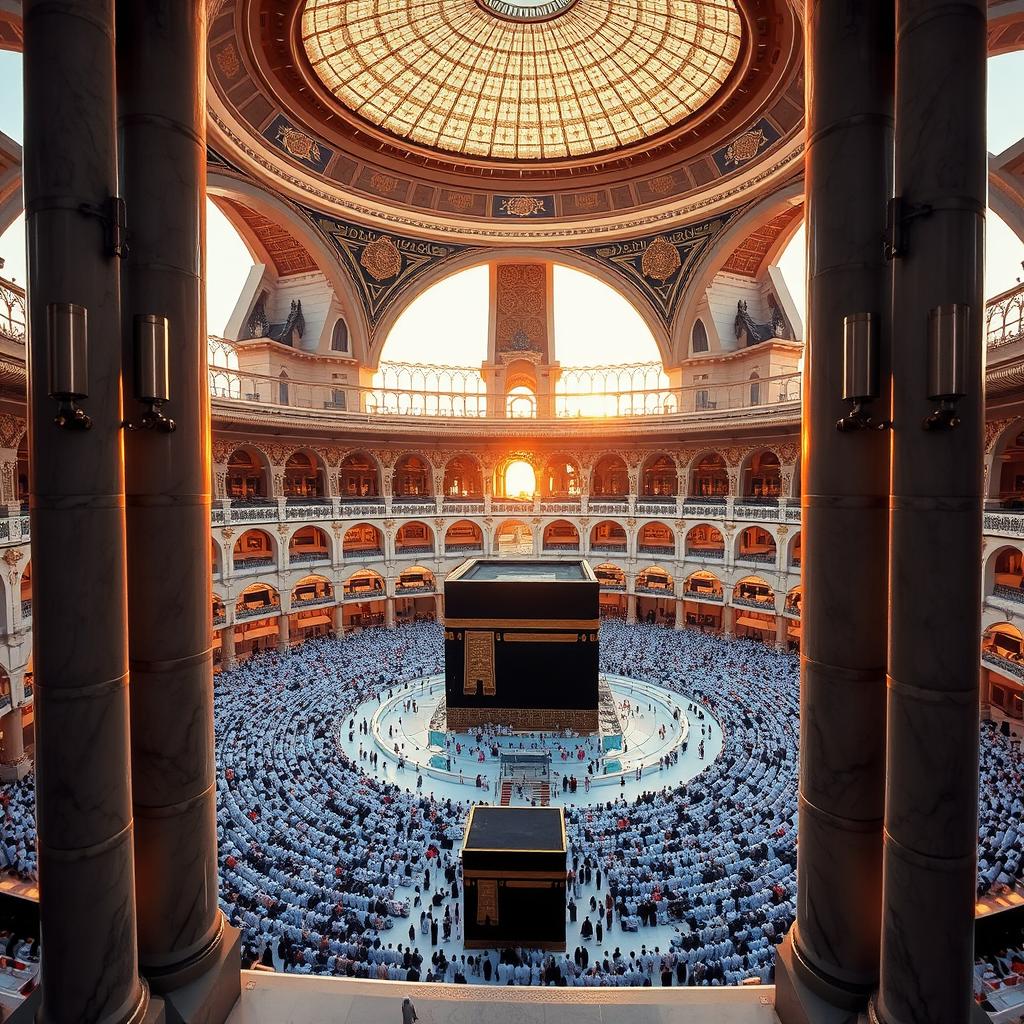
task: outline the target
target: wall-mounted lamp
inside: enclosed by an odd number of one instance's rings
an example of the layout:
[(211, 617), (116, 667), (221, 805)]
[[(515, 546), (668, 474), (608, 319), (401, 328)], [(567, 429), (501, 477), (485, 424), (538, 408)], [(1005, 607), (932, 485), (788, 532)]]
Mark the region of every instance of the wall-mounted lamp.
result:
[(923, 420), (922, 426), (926, 430), (946, 430), (956, 428), (961, 423), (956, 411), (956, 402), (966, 395), (965, 364), (970, 323), (970, 306), (953, 303), (934, 307), (929, 313), (927, 338), (928, 358), (928, 398), (939, 403), (938, 408)]
[(88, 344), (87, 311), (85, 307), (71, 303), (50, 303), (47, 307), (48, 395), (58, 401), (58, 413), (54, 421), (57, 426), (68, 429), (90, 429), (93, 421), (75, 402), (88, 396)]
[(166, 317), (153, 314), (137, 314), (133, 320), (135, 379), (135, 398), (148, 407), (139, 424), (127, 423), (128, 429), (149, 429), (167, 433), (172, 432), (176, 429), (175, 421), (162, 414), (161, 407), (169, 398), (168, 350), (169, 344), (169, 323)]
[(863, 405), (878, 398), (878, 321), (875, 313), (855, 313), (843, 318), (843, 400), (852, 403), (851, 412), (837, 421), (836, 428), (843, 433), (867, 429), (885, 429), (888, 424), (883, 421), (876, 421), (863, 409)]

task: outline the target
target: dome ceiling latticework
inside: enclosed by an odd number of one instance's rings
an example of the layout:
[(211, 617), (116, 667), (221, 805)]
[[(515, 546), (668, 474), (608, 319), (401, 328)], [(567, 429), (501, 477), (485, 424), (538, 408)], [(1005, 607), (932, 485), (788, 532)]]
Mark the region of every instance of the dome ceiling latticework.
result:
[(300, 27), (302, 45), (317, 78), (342, 107), (392, 135), (426, 147), (468, 157), (530, 161), (581, 158), (635, 144), (681, 125), (707, 105), (725, 84), (741, 55), (742, 20), (733, 0), (587, 0), (544, 2), (489, 0), (306, 0)]

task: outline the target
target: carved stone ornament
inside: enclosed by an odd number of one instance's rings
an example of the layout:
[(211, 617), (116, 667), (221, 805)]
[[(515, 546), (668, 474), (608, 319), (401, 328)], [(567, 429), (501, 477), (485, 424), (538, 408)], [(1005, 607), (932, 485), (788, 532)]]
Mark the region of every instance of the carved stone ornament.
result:
[(543, 200), (535, 197), (521, 196), (513, 196), (502, 201), (500, 205), (501, 211), (509, 216), (524, 218), (537, 215), (544, 212), (545, 205)]
[(392, 240), (387, 236), (382, 236), (365, 247), (359, 258), (360, 264), (369, 275), (379, 282), (391, 279), (397, 276), (402, 268), (402, 259), (401, 254)]
[(321, 160), (321, 151), (317, 142), (307, 134), (289, 125), (283, 124), (277, 130), (277, 139), (284, 151), (297, 158), (315, 163)]
[(674, 275), (681, 267), (681, 261), (677, 248), (663, 237), (659, 236), (651, 241), (645, 249), (641, 258), (641, 269), (645, 277), (661, 285)]
[(4, 552), (3, 559), (9, 566), (14, 567), (24, 556), (23, 552), (17, 548), (9, 548)]

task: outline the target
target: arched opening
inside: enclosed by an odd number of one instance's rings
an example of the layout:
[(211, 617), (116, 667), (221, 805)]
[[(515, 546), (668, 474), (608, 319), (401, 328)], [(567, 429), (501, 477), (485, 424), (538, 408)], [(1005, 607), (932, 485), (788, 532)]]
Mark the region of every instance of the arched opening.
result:
[(774, 609), (775, 596), (772, 587), (762, 578), (758, 576), (747, 576), (735, 585), (733, 591), (733, 603), (744, 607), (759, 608), (769, 607)]
[(239, 448), (229, 457), (225, 482), (226, 493), (234, 505), (248, 503), (269, 503), (270, 488), (268, 483), (269, 477), (263, 458), (256, 450), (249, 448)]
[(578, 552), (580, 548), (580, 539), (578, 531), (574, 525), (567, 520), (561, 519), (548, 524), (543, 530), (542, 543), (544, 552)]
[(381, 495), (379, 470), (375, 461), (363, 452), (350, 453), (342, 462), (339, 471), (339, 488), (342, 499), (349, 502), (357, 502), (363, 500), (377, 500)]
[(506, 415), (510, 418), (535, 418), (537, 414), (537, 401), (535, 391), (527, 385), (519, 384), (509, 389), (506, 398)]
[(316, 458), (313, 454), (303, 451), (296, 451), (289, 456), (285, 464), (284, 479), (284, 494), (288, 503), (307, 502), (311, 499), (318, 500), (325, 499), (326, 495), (325, 475)]
[(799, 652), (801, 637), (801, 627), (802, 585), (797, 585), (789, 591), (786, 597), (784, 607), (784, 614), (786, 618), (786, 641), (787, 649), (794, 652)]
[(401, 623), (406, 622), (434, 620), (436, 611), (435, 602), (436, 583), (434, 574), (430, 569), (420, 566), (414, 566), (402, 571), (396, 581), (395, 590), (395, 608), (396, 620)]
[(383, 535), (380, 530), (370, 524), (362, 523), (350, 527), (343, 536), (343, 558), (348, 559), (357, 559), (361, 561), (384, 557), (384, 546)]
[(638, 552), (645, 554), (675, 556), (675, 535), (670, 526), (661, 522), (650, 522), (641, 527), (638, 536)]
[(720, 530), (711, 524), (699, 524), (688, 531), (685, 540), (685, 556), (700, 559), (711, 559), (720, 560), (724, 559), (724, 537)]
[(481, 474), (479, 466), (475, 460), (467, 456), (456, 456), (447, 463), (444, 476), (443, 495), (445, 499), (466, 500), (482, 500), (483, 495)]
[(292, 591), (292, 607), (293, 611), (297, 606), (310, 606), (327, 604), (334, 602), (334, 590), (330, 580), (325, 577), (316, 575), (311, 575), (303, 578), (295, 585)]
[(777, 549), (775, 540), (771, 533), (761, 527), (754, 526), (746, 528), (740, 533), (737, 544), (737, 558), (744, 561), (766, 564), (775, 564), (777, 557)]
[(290, 391), (288, 379), (288, 374), (282, 369), (279, 375), (278, 398), (278, 403), (283, 406), (288, 406), (290, 399)]
[(982, 701), (987, 700), (997, 717), (996, 709), (1007, 717), (1019, 721), (1024, 719), (1024, 639), (1020, 630), (1009, 623), (1003, 622), (989, 627), (983, 635), (981, 647), (982, 668)]
[(627, 467), (622, 458), (617, 455), (610, 454), (601, 458), (596, 464), (592, 473), (590, 496), (596, 497), (621, 500), (627, 498), (629, 493), (629, 476)]
[(270, 535), (263, 530), (255, 529), (245, 530), (235, 543), (233, 550), (233, 568), (235, 572), (255, 571), (261, 568), (273, 566), (276, 562), (274, 542)]
[(333, 627), (332, 613), (329, 606), (336, 602), (333, 587), (330, 581), (322, 576), (311, 575), (300, 580), (293, 589), (291, 599), (291, 613), (289, 617), (289, 637), (301, 640), (328, 635)]
[(532, 502), (536, 493), (537, 487), (535, 470), (530, 463), (522, 459), (515, 459), (507, 463), (499, 477), (501, 497), (509, 500), (526, 501)]
[(33, 602), (32, 589), (32, 564), (30, 560), (21, 574), (19, 590), (20, 608), (20, 613), (22, 622), (28, 622), (32, 617)]
[(0, 711), (5, 711), (12, 706), (12, 688), (10, 679), (5, 669), (0, 665)]
[(993, 469), (996, 487), (996, 496), (1003, 508), (1016, 510), (1024, 509), (1024, 431), (1011, 439), (998, 457)]
[(581, 494), (581, 475), (579, 467), (574, 461), (564, 456), (559, 455), (551, 458), (546, 463), (541, 477), (542, 495), (545, 500), (578, 500)]
[(605, 520), (598, 523), (591, 529), (589, 545), (590, 550), (594, 552), (626, 554), (627, 548), (627, 535), (623, 526), (611, 520)]
[(601, 618), (612, 618), (625, 620), (627, 614), (626, 575), (622, 568), (613, 563), (606, 562), (596, 566), (594, 571), (599, 583), (599, 612)]
[(777, 454), (765, 449), (752, 454), (744, 467), (742, 481), (742, 495), (748, 499), (777, 499), (781, 494), (781, 467)]
[(339, 317), (335, 322), (332, 331), (330, 348), (333, 353), (345, 354), (349, 354), (349, 332), (347, 323), (343, 317)]
[(678, 493), (678, 475), (675, 460), (664, 454), (657, 454), (648, 458), (643, 467), (640, 484), (640, 495), (648, 500), (673, 501)]
[(343, 584), (344, 617), (344, 629), (349, 630), (384, 624), (385, 608), (386, 591), (384, 579), (378, 574), (370, 570), (360, 569), (352, 574)]
[(683, 594), (684, 623), (689, 627), (706, 631), (717, 632), (721, 630), (724, 601), (724, 592), (722, 583), (716, 575), (706, 570), (700, 570), (689, 575), (684, 583)]
[(461, 520), (447, 527), (444, 540), (446, 555), (463, 555), (473, 553), (483, 553), (483, 533), (479, 526), (469, 520)]
[(529, 555), (533, 554), (533, 541), (531, 528), (524, 522), (516, 519), (503, 520), (495, 533), (495, 551), (500, 556)]
[(250, 584), (239, 596), (235, 608), (235, 652), (237, 658), (243, 659), (258, 651), (276, 647), (279, 639), (279, 625), (277, 619), (281, 612), (281, 604), (279, 592), (269, 584), (262, 582)]
[(749, 379), (750, 380), (749, 395), (749, 405), (753, 407), (758, 406), (761, 402), (761, 388), (759, 375), (755, 372), (751, 372)]
[(790, 542), (789, 549), (789, 567), (792, 569), (800, 569), (802, 562), (802, 537), (800, 532), (797, 532)]
[(986, 593), (994, 597), (1016, 603), (1024, 603), (1024, 557), (1018, 548), (1011, 546), (1004, 546), (996, 551), (988, 560), (992, 572), (986, 572)]
[(416, 554), (431, 554), (434, 550), (434, 537), (432, 529), (424, 523), (419, 521), (413, 521), (402, 525), (397, 531), (395, 539), (395, 547), (396, 555), (406, 556)]
[(692, 470), (689, 493), (690, 497), (706, 500), (719, 500), (723, 503), (729, 492), (729, 481), (727, 464), (723, 456), (716, 452), (711, 452), (704, 455)]
[(638, 621), (666, 626), (673, 626), (675, 622), (675, 607), (674, 580), (671, 574), (660, 567), (654, 566), (643, 569), (637, 576), (634, 585), (634, 591), (637, 596), (636, 605), (636, 616)]
[(733, 589), (732, 604), (739, 609), (735, 616), (734, 625), (735, 634), (739, 637), (746, 637), (774, 643), (776, 622), (775, 615), (775, 594), (770, 585), (761, 577), (749, 576), (737, 583)]
[(289, 542), (289, 565), (298, 565), (324, 561), (330, 561), (331, 555), (329, 537), (323, 529), (313, 526), (305, 526), (296, 531)]
[(222, 558), (220, 545), (211, 537), (211, 571), (213, 576), (221, 576), (223, 567), (222, 564)]
[(219, 595), (213, 593), (211, 603), (211, 615), (212, 625), (215, 629), (223, 626), (226, 622), (226, 605)]
[(708, 352), (710, 347), (707, 330), (703, 321), (699, 318), (695, 320), (691, 333), (691, 354), (695, 355)]
[(393, 477), (393, 492), (394, 500), (405, 501), (427, 498), (433, 496), (432, 473), (430, 465), (418, 455), (410, 454), (400, 458), (396, 464)]

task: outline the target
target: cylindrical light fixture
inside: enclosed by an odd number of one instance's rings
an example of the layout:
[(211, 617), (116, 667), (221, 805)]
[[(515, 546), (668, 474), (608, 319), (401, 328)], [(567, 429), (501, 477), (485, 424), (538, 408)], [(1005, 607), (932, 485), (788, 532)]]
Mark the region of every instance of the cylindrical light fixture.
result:
[(927, 337), (927, 398), (940, 404), (938, 408), (923, 421), (923, 428), (929, 430), (954, 428), (960, 423), (956, 413), (956, 402), (967, 393), (965, 376), (967, 347), (970, 325), (970, 307), (964, 304), (951, 303), (935, 307), (929, 311)]
[(61, 428), (88, 429), (93, 425), (91, 419), (76, 404), (76, 400), (88, 397), (88, 319), (86, 307), (73, 303), (49, 303), (47, 309), (48, 394), (59, 402), (58, 414), (54, 421)]
[(169, 322), (166, 317), (153, 314), (139, 314), (134, 317), (135, 361), (135, 382), (136, 396), (140, 401), (149, 403), (162, 402), (169, 400), (168, 355), (169, 333)]
[(163, 414), (160, 407), (170, 398), (169, 369), (169, 322), (166, 316), (155, 314), (137, 314), (133, 317), (135, 398), (148, 407), (139, 424), (127, 424), (130, 429), (143, 428), (168, 433), (175, 430), (175, 422)]
[(846, 315), (843, 322), (843, 400), (852, 403), (852, 411), (836, 423), (838, 431), (849, 432), (864, 429), (884, 429), (885, 423), (875, 422), (862, 406), (878, 397), (878, 317), (870, 311)]

